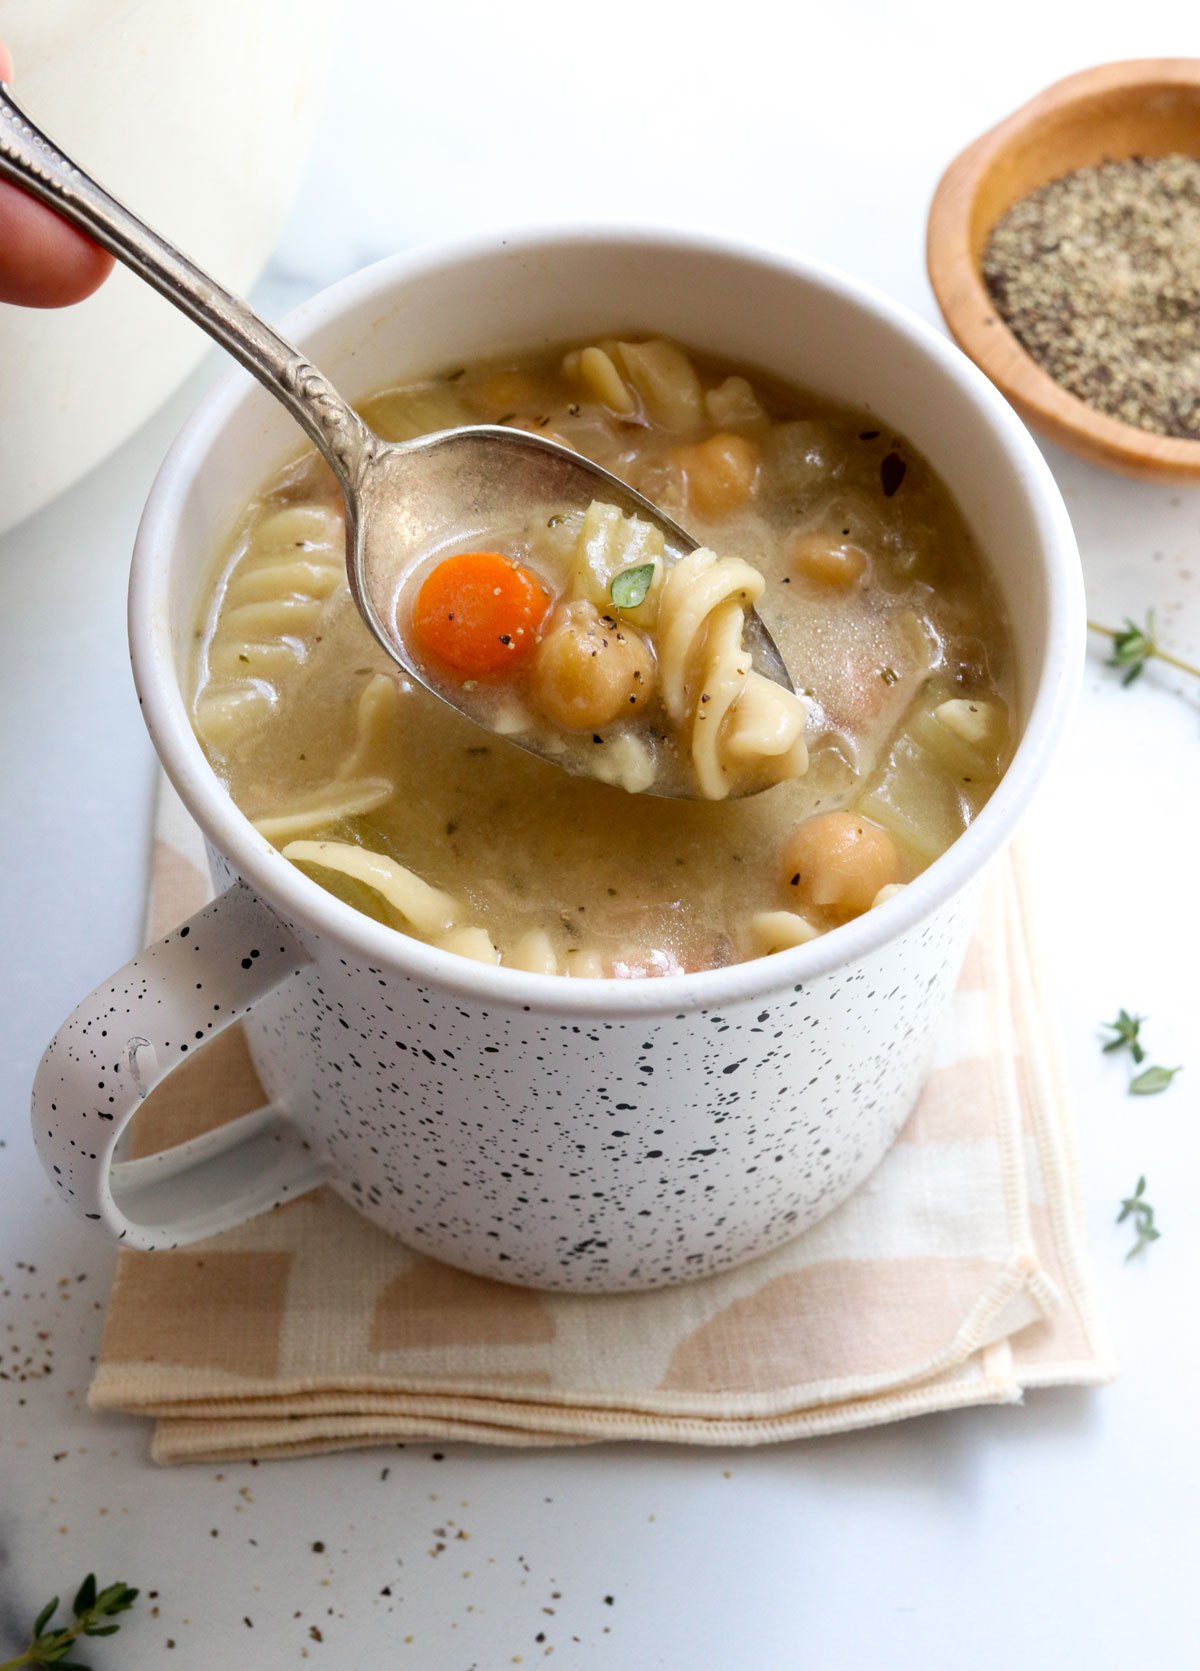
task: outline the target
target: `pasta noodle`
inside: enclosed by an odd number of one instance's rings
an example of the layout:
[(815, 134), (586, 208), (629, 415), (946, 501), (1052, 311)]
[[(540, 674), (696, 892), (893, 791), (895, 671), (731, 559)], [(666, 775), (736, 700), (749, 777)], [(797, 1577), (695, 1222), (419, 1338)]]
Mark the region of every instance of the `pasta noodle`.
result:
[(692, 760), (700, 792), (710, 799), (726, 798), (734, 784), (734, 767), (767, 767), (768, 782), (801, 775), (808, 765), (803, 735), (808, 710), (805, 700), (755, 673), (743, 640), (746, 612), (763, 592), (762, 574), (739, 559), (722, 559), (702, 548), (672, 565), (663, 584), (657, 634), (660, 685), (665, 708), (675, 725), (692, 722)]
[(548, 934), (543, 929), (532, 929), (521, 935), (515, 944), (510, 955), (503, 960), (511, 967), (533, 973), (546, 974), (557, 974), (559, 970), (558, 960), (555, 954)]
[(386, 804), (394, 794), (394, 783), (388, 778), (363, 778), (354, 783), (342, 785), (334, 781), (309, 794), (298, 796), (277, 812), (256, 818), (254, 824), (259, 833), (274, 843), (290, 841), (305, 834), (373, 811)]
[(433, 944), (439, 949), (452, 952), (473, 961), (499, 965), (500, 956), (486, 931), (479, 925), (465, 925), (453, 928), (447, 933), (434, 940)]
[(631, 414), (636, 408), (636, 402), (607, 352), (602, 348), (591, 346), (582, 351), (578, 360), (578, 374), (581, 380), (598, 401), (618, 414)]
[(891, 899), (902, 893), (907, 885), (903, 883), (889, 883), (880, 888), (872, 902), (871, 908), (875, 909), (885, 904)]
[(456, 926), (461, 906), (452, 896), (431, 886), (410, 870), (384, 855), (350, 843), (326, 840), (310, 841), (296, 840), (281, 849), (284, 857), (298, 864), (308, 864), (335, 871), (373, 889), (419, 933), (428, 936), (443, 935)]
[(395, 680), (387, 674), (375, 674), (364, 688), (357, 707), (355, 742), (329, 783), (297, 796), (268, 815), (255, 818), (255, 827), (269, 840), (279, 843), (368, 813), (386, 804), (396, 791), (392, 776), (370, 775), (371, 763), (385, 764), (396, 735), (399, 717), (399, 694)]
[(195, 724), (204, 740), (224, 755), (265, 719), (278, 701), (278, 687), (305, 659), (307, 640), (313, 635), (326, 601), (339, 589), (344, 577), (344, 546), (341, 516), (319, 505), (296, 505), (279, 511), (259, 524), (253, 550), (241, 558), (226, 587), (221, 610), (207, 645), (207, 681), (194, 709)]
[(648, 415), (653, 421), (672, 432), (689, 433), (699, 425), (703, 412), (701, 384), (690, 357), (675, 344), (657, 340), (639, 344), (621, 342), (615, 345), (615, 355), (625, 376), (639, 394)]
[(377, 768), (389, 758), (399, 726), (399, 691), (395, 678), (386, 674), (373, 674), (359, 699), (356, 715), (356, 733), (353, 747), (340, 764), (336, 776), (343, 780), (351, 780), (367, 774), (373, 765)]
[(763, 955), (805, 944), (817, 937), (820, 930), (798, 913), (782, 911), (754, 913), (749, 922), (750, 932), (756, 943), (759, 953)]

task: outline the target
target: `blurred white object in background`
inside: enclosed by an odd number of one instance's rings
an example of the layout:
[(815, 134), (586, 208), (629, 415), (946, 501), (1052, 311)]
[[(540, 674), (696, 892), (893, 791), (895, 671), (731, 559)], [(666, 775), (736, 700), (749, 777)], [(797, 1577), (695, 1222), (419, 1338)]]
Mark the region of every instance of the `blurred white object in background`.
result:
[[(75, 155), (88, 170), (235, 292), (246, 292), (259, 276), (273, 251), (303, 172), (338, 6), (327, 0), (0, 0), (0, 33), (14, 56), (14, 91), (34, 119)], [(57, 311), (0, 306), (0, 408), (5, 426), (0, 454), (0, 533), (34, 511), (108, 455), (177, 387), (210, 347), (207, 337), (120, 265), (96, 294), (78, 306)]]

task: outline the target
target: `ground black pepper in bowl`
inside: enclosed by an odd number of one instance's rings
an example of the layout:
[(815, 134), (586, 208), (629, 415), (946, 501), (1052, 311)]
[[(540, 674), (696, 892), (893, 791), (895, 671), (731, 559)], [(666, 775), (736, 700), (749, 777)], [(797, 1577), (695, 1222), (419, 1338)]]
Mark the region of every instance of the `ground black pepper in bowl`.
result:
[(1177, 155), (1108, 161), (1073, 171), (1018, 200), (995, 225), (984, 253), (983, 276), (999, 313), (1025, 349), (1060, 385), (1103, 413), (1152, 433), (1200, 441), (1200, 158)]

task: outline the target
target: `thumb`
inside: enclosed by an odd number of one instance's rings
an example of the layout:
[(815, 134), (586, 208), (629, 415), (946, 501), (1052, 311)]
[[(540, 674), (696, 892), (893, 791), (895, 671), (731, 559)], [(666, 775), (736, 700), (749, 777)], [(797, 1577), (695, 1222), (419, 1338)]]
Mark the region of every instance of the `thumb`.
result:
[[(67, 224), (59, 215), (17, 188), (0, 181), (0, 301), (35, 307), (57, 307), (81, 300), (95, 290), (111, 270), (113, 258)], [(0, 40), (0, 80), (7, 82), (12, 78), (12, 60), (4, 43)]]

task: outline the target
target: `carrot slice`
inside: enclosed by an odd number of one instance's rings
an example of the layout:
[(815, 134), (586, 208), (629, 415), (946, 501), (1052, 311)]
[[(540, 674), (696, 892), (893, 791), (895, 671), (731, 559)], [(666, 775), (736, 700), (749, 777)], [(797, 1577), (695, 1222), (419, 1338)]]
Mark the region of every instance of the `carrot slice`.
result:
[(412, 613), (412, 631), (419, 647), (452, 669), (469, 676), (497, 673), (515, 664), (532, 649), (552, 600), (535, 573), (497, 552), (478, 551), (454, 555), (439, 563), (421, 584)]

